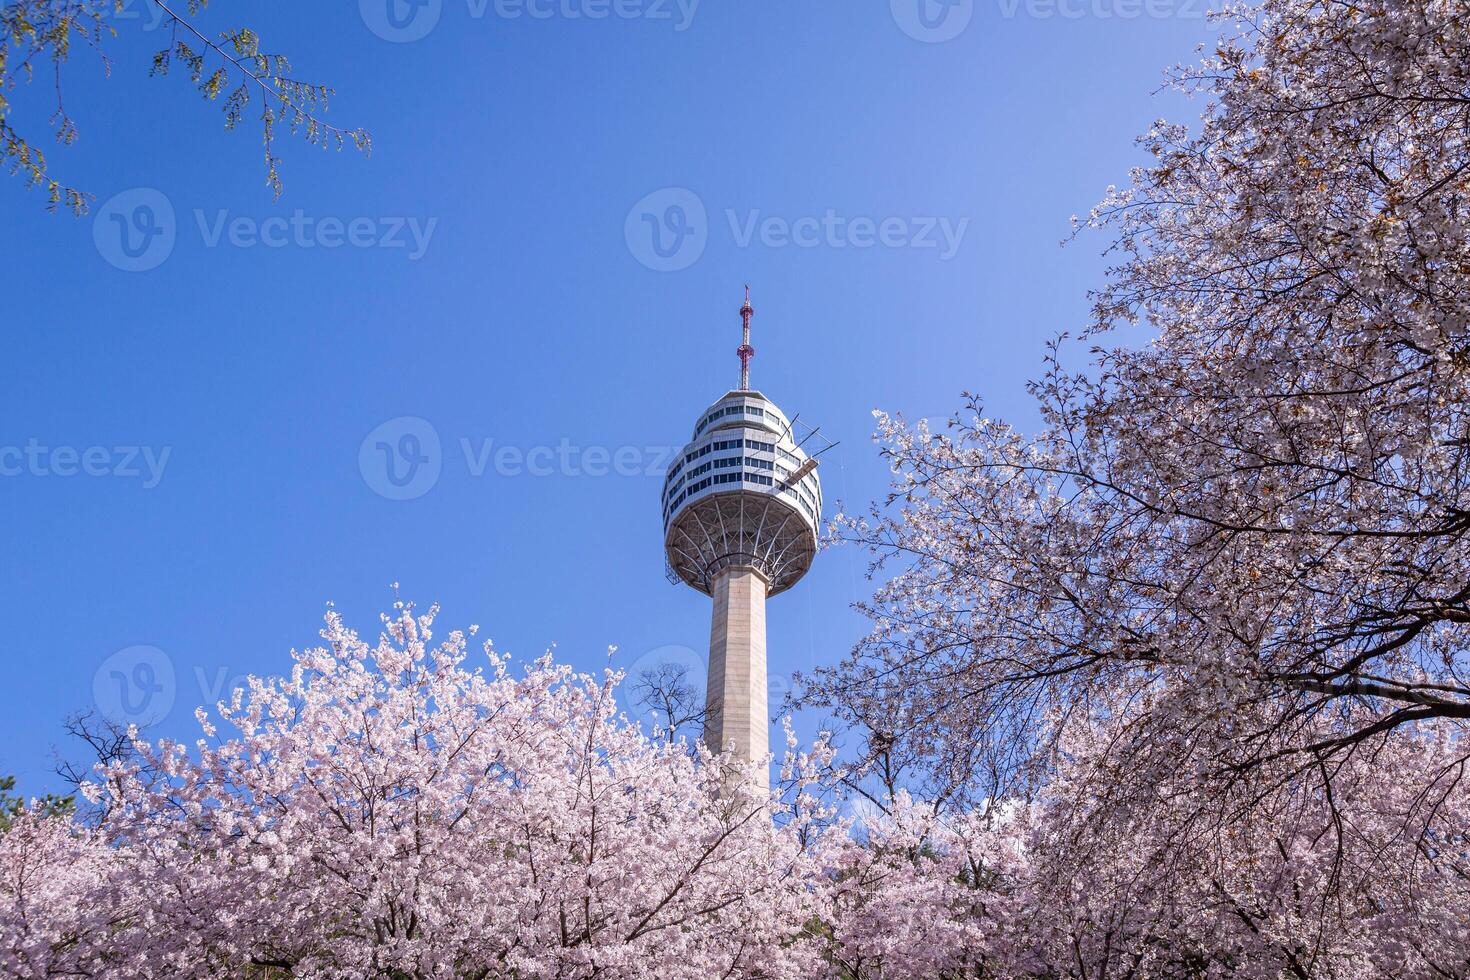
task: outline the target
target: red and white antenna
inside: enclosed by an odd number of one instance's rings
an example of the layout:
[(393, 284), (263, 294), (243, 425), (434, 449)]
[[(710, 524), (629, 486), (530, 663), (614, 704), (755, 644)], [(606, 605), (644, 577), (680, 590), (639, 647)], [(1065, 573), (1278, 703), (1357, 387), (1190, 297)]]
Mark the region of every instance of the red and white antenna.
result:
[(743, 321), (742, 344), (737, 350), (737, 354), (741, 361), (741, 375), (740, 390), (749, 390), (749, 365), (756, 352), (750, 342), (750, 333), (751, 319), (754, 311), (749, 298), (749, 288), (748, 283), (745, 287), (745, 299), (740, 312)]

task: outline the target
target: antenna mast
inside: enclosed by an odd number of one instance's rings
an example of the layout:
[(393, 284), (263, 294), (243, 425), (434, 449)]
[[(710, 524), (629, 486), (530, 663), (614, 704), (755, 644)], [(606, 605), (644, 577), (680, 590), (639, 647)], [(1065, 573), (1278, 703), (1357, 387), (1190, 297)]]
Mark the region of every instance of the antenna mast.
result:
[(749, 288), (748, 283), (745, 287), (745, 299), (740, 312), (743, 321), (742, 338), (742, 345), (736, 350), (741, 362), (741, 373), (740, 390), (749, 390), (749, 365), (756, 352), (750, 343), (750, 335), (751, 319), (754, 311), (749, 298)]

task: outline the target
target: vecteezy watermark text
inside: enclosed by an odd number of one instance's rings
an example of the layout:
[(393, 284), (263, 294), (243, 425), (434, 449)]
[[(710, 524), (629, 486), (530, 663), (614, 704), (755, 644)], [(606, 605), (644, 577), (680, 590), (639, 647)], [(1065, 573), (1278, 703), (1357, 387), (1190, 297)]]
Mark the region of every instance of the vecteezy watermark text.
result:
[[(210, 212), (193, 209), (193, 225), (204, 248), (273, 249), (374, 249), (400, 253), (411, 262), (423, 258), (438, 226), (438, 217), (392, 216), (313, 216), (298, 208), (290, 214), (261, 217), (234, 214), (224, 208)], [(145, 272), (160, 267), (175, 250), (182, 229), (170, 198), (154, 188), (136, 188), (116, 194), (96, 210), (93, 222), (93, 240), (100, 255), (115, 268), (131, 272)]]
[(674, 30), (680, 32), (689, 30), (702, 0), (465, 0), (470, 16), (475, 19), (483, 18), (489, 13), (500, 19), (517, 20), (523, 17), (536, 20), (604, 20), (609, 19), (663, 21), (672, 23)]
[(1009, 20), (1020, 18), (1041, 20), (1054, 19), (1077, 20), (1085, 19), (1106, 20), (1126, 20), (1206, 19), (1209, 14), (1211, 0), (995, 0), (1002, 17)]
[[(501, 20), (569, 21), (636, 20), (670, 23), (676, 32), (688, 31), (702, 0), (463, 0), (468, 18), (478, 21), (491, 17)], [(364, 24), (378, 37), (394, 43), (407, 43), (421, 40), (433, 32), (445, 14), (446, 0), (359, 0), (359, 11)]]
[(332, 249), (344, 247), (359, 248), (408, 249), (406, 258), (415, 262), (425, 254), (438, 223), (438, 218), (392, 217), (377, 218), (361, 217), (346, 219), (334, 217), (313, 218), (298, 208), (290, 217), (278, 216), (261, 219), (248, 216), (233, 216), (225, 209), (208, 216), (196, 208), (194, 215), (203, 243), (210, 248), (218, 247), (222, 241), (235, 248), (283, 248), (287, 247)]
[(970, 218), (926, 217), (890, 217), (879, 219), (862, 216), (847, 218), (828, 208), (821, 216), (810, 215), (791, 219), (778, 216), (766, 216), (758, 209), (739, 214), (733, 209), (727, 209), (724, 213), (737, 248), (747, 248), (757, 238), (764, 247), (841, 248), (940, 249), (938, 257), (947, 262), (959, 252)]
[[(996, 11), (1002, 20), (1123, 20), (1206, 19), (1212, 7), (1211, 0), (982, 0), (985, 7)], [(979, 0), (890, 0), (890, 10), (893, 20), (904, 33), (918, 41), (934, 44), (950, 41), (964, 33), (974, 19)]]
[(143, 489), (152, 489), (161, 482), (173, 447), (129, 446), (98, 446), (78, 447), (66, 445), (51, 447), (32, 437), (23, 445), (0, 445), (0, 478), (32, 477), (36, 478), (111, 477), (126, 479), (141, 479)]
[(629, 477), (664, 476), (677, 448), (664, 446), (580, 446), (563, 437), (555, 446), (545, 445), (526, 447), (505, 444), (497, 445), (492, 437), (474, 441), (463, 437), (459, 441), (469, 474), (474, 477), (484, 476), (488, 470), (501, 477), (527, 476), (541, 478), (556, 476), (601, 478), (606, 476)]
[(174, 21), (161, 5), (153, 0), (107, 0), (88, 4), (85, 9), (75, 0), (30, 0), (38, 6), (42, 3), (56, 12), (68, 13), (80, 20), (89, 20), (94, 17), (104, 25), (120, 25), (152, 32)]
[[(760, 209), (724, 209), (723, 216), (734, 245), (742, 249), (757, 245), (767, 248), (931, 250), (942, 261), (952, 260), (959, 252), (970, 223), (969, 217), (843, 215), (833, 208), (794, 217), (766, 214)], [(690, 267), (703, 255), (711, 234), (710, 219), (702, 198), (687, 188), (668, 187), (645, 196), (632, 207), (625, 218), (624, 235), (629, 252), (643, 265), (656, 271), (671, 272)]]
[[(493, 438), (459, 438), (458, 443), (466, 471), (471, 478), (493, 476), (507, 478), (591, 477), (663, 477), (678, 450), (676, 446), (582, 446), (565, 437), (556, 443), (527, 446), (503, 443)], [(436, 428), (424, 418), (404, 415), (387, 421), (374, 428), (360, 443), (358, 455), (359, 472), (368, 488), (389, 500), (411, 500), (425, 495), (437, 484), (445, 464), (443, 443)]]

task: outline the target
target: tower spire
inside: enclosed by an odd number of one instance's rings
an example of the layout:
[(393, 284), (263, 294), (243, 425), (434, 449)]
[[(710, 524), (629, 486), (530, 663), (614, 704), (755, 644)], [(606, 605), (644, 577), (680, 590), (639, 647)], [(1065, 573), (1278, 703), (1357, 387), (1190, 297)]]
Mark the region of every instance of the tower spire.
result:
[(749, 298), (749, 284), (745, 285), (745, 299), (740, 311), (743, 323), (742, 334), (742, 344), (737, 350), (737, 354), (741, 361), (741, 373), (740, 390), (749, 390), (749, 365), (756, 352), (750, 343), (750, 331), (751, 319), (754, 311)]

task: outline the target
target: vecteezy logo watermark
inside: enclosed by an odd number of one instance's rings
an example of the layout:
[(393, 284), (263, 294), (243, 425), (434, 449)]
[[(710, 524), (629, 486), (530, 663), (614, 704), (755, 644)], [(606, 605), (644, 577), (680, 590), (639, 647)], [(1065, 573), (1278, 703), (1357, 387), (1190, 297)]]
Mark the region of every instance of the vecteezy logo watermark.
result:
[(942, 43), (953, 39), (961, 34), (968, 26), (974, 15), (974, 0), (890, 0), (890, 12), (898, 26), (910, 37), (925, 43)]
[[(659, 724), (667, 723), (668, 717), (656, 717), (674, 705), (657, 703), (673, 695), (679, 707), (702, 707), (706, 696), (708, 669), (706, 656), (685, 645), (667, 644), (649, 650), (630, 661), (624, 660), (620, 654), (613, 659), (612, 665), (624, 671), (624, 679), (618, 691), (623, 707), (631, 716), (646, 719), (652, 714)], [(649, 682), (657, 682), (662, 690), (653, 691)]]
[(360, 13), (364, 22), (373, 33), (385, 40), (396, 43), (407, 43), (425, 38), (436, 26), (442, 16), (443, 0), (359, 0)]
[(367, 435), (359, 448), (358, 463), (363, 479), (373, 491), (390, 500), (410, 500), (423, 496), (436, 485), (442, 470), (442, 448), (437, 430), (425, 419), (404, 415), (384, 422)]
[[(139, 645), (125, 648), (108, 657), (95, 671), (93, 681), (93, 700), (103, 716), (119, 724), (146, 727), (163, 721), (182, 697), (189, 703), (196, 695), (176, 669), (174, 659), (155, 646)], [(228, 666), (217, 666), (208, 671), (201, 665), (193, 665), (192, 674), (197, 694), (196, 704), (213, 705), (228, 700), (235, 690), (249, 690), (250, 675), (233, 673)]]
[(125, 648), (109, 656), (96, 671), (93, 680), (93, 698), (100, 712), (107, 718), (119, 724), (145, 727), (163, 720), (172, 708), (176, 692), (175, 670), (171, 659), (161, 650), (153, 646), (139, 645)]
[[(193, 223), (204, 247), (334, 249), (338, 248), (401, 250), (410, 262), (423, 258), (438, 226), (438, 218), (360, 216), (346, 219), (334, 216), (314, 217), (298, 208), (290, 214), (262, 218), (217, 210), (211, 214), (201, 209), (193, 209)], [(130, 272), (150, 271), (161, 265), (174, 251), (179, 231), (173, 205), (163, 193), (151, 188), (139, 188), (117, 194), (98, 210), (93, 225), (94, 242), (103, 258), (115, 267)]]
[(143, 489), (153, 489), (161, 482), (173, 447), (129, 446), (50, 447), (31, 437), (24, 446), (0, 445), (0, 478), (31, 477), (37, 478), (110, 477), (142, 480)]
[(693, 265), (702, 255), (707, 245), (709, 232), (707, 215), (703, 202), (694, 192), (684, 188), (666, 188), (649, 194), (635, 204), (626, 217), (624, 231), (627, 247), (637, 260), (651, 270), (665, 272), (680, 271)]
[[(489, 16), (510, 21), (525, 19), (538, 20), (596, 21), (611, 18), (673, 23), (675, 32), (687, 31), (692, 24), (701, 0), (464, 0), (469, 19), (479, 21)], [(443, 0), (359, 0), (360, 13), (364, 22), (373, 33), (385, 40), (397, 43), (416, 41), (425, 37), (439, 24), (443, 11)]]
[(145, 272), (157, 268), (170, 256), (176, 243), (177, 229), (174, 207), (166, 196), (153, 188), (136, 188), (114, 195), (96, 211), (93, 222), (94, 242), (101, 256), (118, 269), (130, 272)]
[[(726, 208), (724, 214), (734, 246), (743, 249), (756, 244), (766, 248), (897, 249), (935, 250), (942, 261), (953, 259), (961, 247), (971, 219), (965, 217), (845, 216), (830, 208), (818, 214), (789, 217), (765, 214), (760, 210)], [(693, 265), (703, 253), (708, 242), (707, 213), (701, 198), (685, 188), (669, 188), (647, 195), (634, 206), (625, 220), (625, 239), (631, 255), (647, 268), (662, 272), (678, 271)]]

